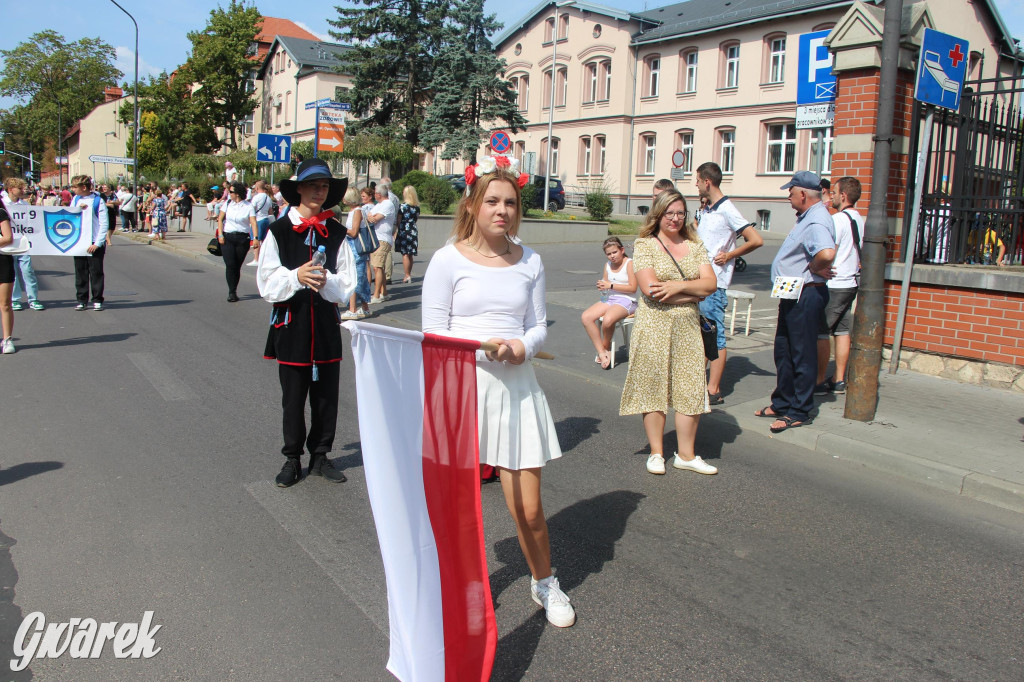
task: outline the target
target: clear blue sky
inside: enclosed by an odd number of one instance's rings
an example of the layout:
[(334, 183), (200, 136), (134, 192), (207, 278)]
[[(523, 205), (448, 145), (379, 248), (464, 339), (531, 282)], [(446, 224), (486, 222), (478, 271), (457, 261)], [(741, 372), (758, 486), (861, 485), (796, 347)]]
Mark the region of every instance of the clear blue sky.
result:
[[(54, 0), (42, 6), (11, 0), (3, 7), (4, 28), (0, 36), (0, 49), (10, 49), (36, 32), (50, 28), (62, 33), (69, 42), (84, 37), (100, 37), (117, 48), (117, 64), (130, 82), (134, 67), (134, 30), (129, 18), (115, 6), (105, 0), (80, 1)], [(185, 33), (204, 27), (212, 4), (207, 0), (177, 0), (171, 4), (134, 0), (118, 0), (139, 22), (140, 78), (166, 70), (172, 70), (186, 59), (189, 46)], [(305, 26), (314, 33), (327, 38), (327, 19), (335, 17), (334, 4), (346, 4), (341, 0), (334, 1), (292, 0), (283, 6), (289, 7), (290, 19)], [(1020, 0), (995, 0), (1011, 34), (1024, 40), (1024, 3)], [(534, 0), (523, 2), (503, 2), (499, 0), (487, 0), (486, 8), (507, 25), (521, 18), (523, 14), (538, 3)], [(641, 0), (599, 0), (600, 4), (635, 11), (670, 4), (672, 0), (645, 2)], [(256, 2), (257, 6), (270, 16), (283, 16), (282, 3)], [(9, 106), (14, 102), (8, 98), (0, 98), (0, 108)]]

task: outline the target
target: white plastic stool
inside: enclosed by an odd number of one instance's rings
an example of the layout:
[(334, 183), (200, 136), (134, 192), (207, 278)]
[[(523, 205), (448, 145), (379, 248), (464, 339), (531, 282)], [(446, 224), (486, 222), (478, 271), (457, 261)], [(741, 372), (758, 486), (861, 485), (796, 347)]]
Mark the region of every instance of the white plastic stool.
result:
[[(631, 328), (634, 323), (635, 319), (634, 315), (630, 315), (617, 323), (622, 336), (623, 342), (628, 352), (631, 337)], [(613, 341), (613, 346), (610, 352), (611, 361), (610, 368), (614, 368), (615, 364), (616, 348)], [(597, 319), (598, 327), (603, 327), (603, 317)]]
[(749, 336), (749, 330), (753, 303), (756, 296), (754, 293), (730, 290), (727, 290), (727, 297), (732, 300), (732, 308), (729, 332), (730, 336), (734, 335), (737, 308), (739, 300), (746, 300), (747, 304), (747, 314), (745, 336)]

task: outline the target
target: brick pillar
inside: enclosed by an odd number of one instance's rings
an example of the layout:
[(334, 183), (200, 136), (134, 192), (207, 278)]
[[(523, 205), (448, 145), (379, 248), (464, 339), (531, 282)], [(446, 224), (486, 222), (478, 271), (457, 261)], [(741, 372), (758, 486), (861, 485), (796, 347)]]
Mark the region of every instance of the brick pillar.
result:
[[(834, 128), (834, 152), (832, 162), (832, 180), (848, 175), (860, 179), (862, 186), (862, 196), (857, 205), (864, 214), (870, 203), (871, 174), (875, 133), (879, 103), (880, 69), (875, 67), (837, 71), (838, 84)], [(908, 156), (913, 100), (913, 73), (900, 68), (898, 75), (893, 133), (895, 139), (891, 153), (889, 192), (886, 203), (890, 240), (887, 250), (887, 261), (898, 260), (900, 238), (908, 181), (909, 163)]]

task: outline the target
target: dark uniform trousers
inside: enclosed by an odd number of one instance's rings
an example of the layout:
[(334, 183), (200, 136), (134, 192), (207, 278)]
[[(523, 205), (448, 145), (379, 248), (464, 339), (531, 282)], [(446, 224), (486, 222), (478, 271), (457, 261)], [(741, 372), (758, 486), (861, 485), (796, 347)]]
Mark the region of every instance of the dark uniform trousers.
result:
[(782, 299), (779, 305), (779, 312), (774, 345), (774, 356), (777, 372), (777, 386), (771, 397), (773, 412), (780, 416), (788, 416), (797, 421), (807, 421), (814, 406), (813, 395), (817, 372), (817, 340), (820, 321), (829, 298), (828, 288), (824, 285), (812, 286), (805, 285), (798, 300)]
[[(325, 454), (331, 451), (336, 431), (340, 380), (340, 362), (317, 363), (318, 380), (313, 381), (313, 367), (279, 364), (279, 376), (282, 392), (284, 446), (281, 453), (288, 457), (302, 456), (304, 444), (309, 454)], [(311, 413), (310, 427), (307, 435), (305, 417), (305, 407), (308, 395)]]
[(103, 267), (105, 252), (105, 245), (99, 247), (90, 255), (73, 257), (74, 264), (76, 296), (78, 302), (82, 304), (88, 303), (91, 289), (92, 301), (102, 303), (104, 299), (105, 280)]

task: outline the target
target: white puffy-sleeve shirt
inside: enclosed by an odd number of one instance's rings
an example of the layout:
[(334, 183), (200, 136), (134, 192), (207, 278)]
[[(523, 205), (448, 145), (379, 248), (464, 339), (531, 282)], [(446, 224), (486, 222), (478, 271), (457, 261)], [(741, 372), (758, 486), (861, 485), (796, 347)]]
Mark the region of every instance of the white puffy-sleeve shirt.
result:
[[(262, 297), (269, 302), (276, 303), (287, 301), (306, 287), (298, 282), (297, 270), (290, 270), (281, 264), (280, 251), (273, 233), (268, 231), (265, 241), (262, 242), (258, 261), (257, 278), (258, 289)], [(356, 268), (354, 254), (343, 240), (338, 250), (336, 262), (336, 273), (326, 271), (326, 282), (318, 293), (325, 300), (336, 303), (347, 303), (356, 286)], [(286, 215), (294, 226), (301, 223), (302, 217), (293, 206)]]
[[(527, 357), (532, 357), (542, 349), (547, 336), (544, 269), (540, 256), (530, 248), (523, 246), (523, 256), (516, 265), (505, 267), (489, 267), (474, 263), (461, 254), (452, 243), (435, 252), (425, 274), (422, 295), (422, 332), (483, 341), (492, 338), (519, 339), (523, 342)], [(478, 351), (478, 360), (484, 356)]]

